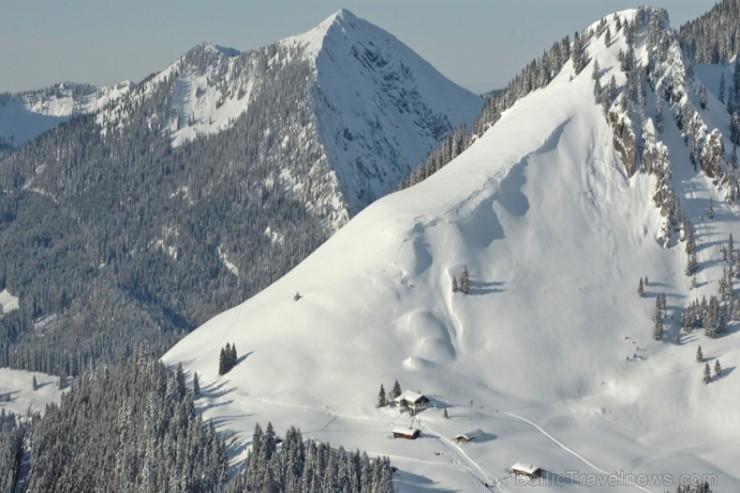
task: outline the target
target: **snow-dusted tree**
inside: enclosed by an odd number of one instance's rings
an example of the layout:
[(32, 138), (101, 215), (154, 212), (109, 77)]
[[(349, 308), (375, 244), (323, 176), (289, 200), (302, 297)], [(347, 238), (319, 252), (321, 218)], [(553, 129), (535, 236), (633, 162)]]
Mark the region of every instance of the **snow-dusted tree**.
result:
[(719, 91), (718, 98), (720, 102), (725, 103), (726, 84), (725, 80), (724, 73), (723, 73), (720, 80), (719, 87)]
[(661, 307), (661, 297), (656, 298), (656, 306), (655, 311), (653, 316), (654, 326), (652, 337), (658, 341), (662, 340), (664, 328), (663, 327), (664, 315), (663, 311)]
[(640, 297), (644, 297), (645, 294), (644, 291), (643, 279), (641, 278), (640, 277), (638, 288), (638, 294)]
[(701, 347), (701, 345), (699, 345), (697, 350), (696, 357), (696, 361), (699, 362), (703, 362), (703, 353)]
[(707, 109), (708, 101), (708, 93), (706, 87), (702, 85), (699, 92), (700, 105), (702, 109)]
[(720, 377), (722, 372), (721, 364), (720, 363), (719, 359), (717, 359), (714, 366), (714, 371), (715, 377)]
[(394, 399), (401, 395), (402, 391), (401, 387), (397, 379), (396, 379), (392, 388), (391, 394), (391, 398)]
[(596, 78), (594, 82), (594, 99), (597, 104), (599, 104), (602, 102), (603, 94), (603, 89), (601, 85), (600, 80), (599, 78)]
[(459, 288), (456, 276), (453, 275), (452, 282), (452, 291), (453, 293), (459, 291)]
[(721, 168), (721, 163), (724, 152), (722, 141), (722, 137), (720, 133), (717, 129), (714, 129), (707, 138), (701, 150), (700, 160), (702, 168), (707, 175), (707, 176), (711, 178), (719, 176)]
[(709, 205), (707, 211), (707, 218), (711, 220), (712, 219), (714, 219), (714, 213), (713, 200), (710, 196)]
[(37, 380), (35, 374), (32, 379), (32, 390), (34, 391), (38, 390), (38, 385)]
[(711, 370), (707, 362), (705, 365), (703, 375), (704, 373), (703, 380), (705, 384), (709, 384), (711, 381)]
[(608, 46), (612, 45), (611, 44), (611, 32), (609, 27), (607, 25), (605, 32), (605, 44)]
[(470, 282), (469, 271), (467, 265), (466, 265), (461, 275), (460, 290), (465, 294), (470, 294)]
[(664, 102), (663, 98), (659, 95), (656, 101), (657, 106), (656, 107), (656, 130), (662, 134), (664, 130)]
[(597, 80), (600, 78), (601, 72), (600, 66), (598, 62), (598, 60), (594, 60), (593, 70), (592, 74), (592, 78), (593, 80)]
[(443, 413), (443, 417), (446, 419), (449, 419), (449, 417), (448, 413), (447, 408), (445, 408)]
[(385, 407), (388, 403), (385, 390), (383, 385), (381, 383), (380, 390), (378, 396), (377, 408), (378, 407)]
[(68, 379), (66, 370), (63, 368), (60, 375), (58, 383), (58, 388), (59, 390), (63, 390), (67, 388), (68, 386)]

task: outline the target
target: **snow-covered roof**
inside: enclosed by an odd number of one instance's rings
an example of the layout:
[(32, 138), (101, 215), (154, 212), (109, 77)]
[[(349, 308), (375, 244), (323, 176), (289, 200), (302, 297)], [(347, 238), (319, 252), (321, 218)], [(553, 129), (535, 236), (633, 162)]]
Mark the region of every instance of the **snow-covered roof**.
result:
[(531, 475), (536, 474), (540, 469), (540, 468), (531, 464), (526, 464), (517, 462), (510, 468), (514, 472), (522, 472), (526, 474)]
[(426, 397), (422, 394), (414, 391), (407, 390), (394, 399), (395, 402), (400, 402), (404, 400), (408, 402), (417, 403), (421, 398)]
[(474, 430), (472, 430), (464, 433), (460, 433), (454, 438), (459, 439), (461, 438), (467, 440), (471, 440), (483, 434), (483, 431), (479, 428)]
[(395, 434), (409, 435), (410, 436), (420, 432), (421, 431), (417, 428), (396, 427), (391, 430)]

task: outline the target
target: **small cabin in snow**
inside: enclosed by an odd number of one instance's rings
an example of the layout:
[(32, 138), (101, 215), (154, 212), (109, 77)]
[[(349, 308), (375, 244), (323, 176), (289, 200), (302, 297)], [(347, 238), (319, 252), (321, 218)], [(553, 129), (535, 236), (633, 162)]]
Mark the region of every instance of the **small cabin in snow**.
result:
[(481, 436), (483, 432), (479, 427), (478, 429), (472, 430), (464, 433), (460, 433), (455, 436), (455, 440), (459, 443), (467, 443)]
[(415, 414), (418, 412), (431, 407), (431, 402), (429, 398), (420, 393), (407, 390), (393, 400), (399, 407), (408, 409), (411, 414)]
[(420, 435), (420, 430), (417, 428), (394, 428), (392, 431), (394, 439), (398, 438), (402, 438), (412, 440), (417, 439)]
[(512, 475), (526, 477), (531, 479), (541, 477), (543, 473), (542, 469), (531, 464), (515, 463), (511, 468)]

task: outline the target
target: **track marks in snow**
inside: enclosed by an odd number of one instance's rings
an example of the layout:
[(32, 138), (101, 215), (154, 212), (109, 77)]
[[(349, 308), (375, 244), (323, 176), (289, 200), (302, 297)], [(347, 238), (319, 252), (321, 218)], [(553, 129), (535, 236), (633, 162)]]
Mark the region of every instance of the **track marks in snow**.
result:
[[(597, 466), (572, 449), (568, 447), (548, 433), (540, 426), (534, 422), (523, 417), (509, 412), (503, 412), (503, 414), (526, 423), (533, 427), (544, 436), (554, 443), (566, 452), (570, 454), (594, 470), (602, 474), (619, 479), (619, 477)], [(628, 484), (624, 486), (629, 486), (646, 493), (653, 493), (651, 490), (635, 484)]]

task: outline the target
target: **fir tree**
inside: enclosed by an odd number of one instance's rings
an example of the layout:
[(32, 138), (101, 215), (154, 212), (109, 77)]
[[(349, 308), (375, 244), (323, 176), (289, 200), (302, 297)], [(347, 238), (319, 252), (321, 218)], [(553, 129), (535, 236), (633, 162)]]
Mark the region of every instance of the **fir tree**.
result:
[(644, 292), (644, 287), (642, 278), (640, 278), (638, 288), (638, 294), (641, 298), (644, 297), (645, 293)]
[(696, 357), (697, 362), (703, 362), (703, 355), (702, 350), (700, 344), (697, 350)]
[(379, 393), (377, 407), (381, 408), (386, 406), (388, 402), (387, 401), (386, 393), (383, 385), (381, 384)]
[(711, 381), (711, 370), (708, 364), (709, 363), (706, 363), (704, 369), (704, 375), (703, 380), (705, 384), (709, 384)]
[(700, 105), (702, 109), (706, 109), (707, 108), (708, 100), (708, 94), (707, 90), (705, 86), (702, 86), (700, 90)]
[(199, 378), (197, 372), (194, 372), (193, 377), (193, 394), (196, 398), (200, 396), (200, 391)]
[(35, 374), (32, 379), (32, 390), (34, 391), (38, 390), (38, 385), (37, 380)]
[(719, 378), (721, 376), (722, 370), (719, 359), (717, 359), (714, 366), (714, 371), (715, 377)]
[(452, 291), (453, 293), (459, 291), (459, 288), (457, 280), (455, 276), (453, 274), (452, 283)]
[(66, 371), (63, 368), (62, 370), (59, 378), (58, 387), (59, 390), (63, 390), (67, 388), (68, 386), (68, 379)]
[(461, 276), (461, 291), (466, 295), (470, 293), (470, 280), (469, 273), (467, 265), (466, 265)]
[(709, 205), (707, 211), (707, 218), (711, 220), (712, 219), (714, 219), (714, 211), (713, 202), (712, 198), (710, 198)]
[(219, 362), (218, 374), (219, 376), (224, 375), (227, 371), (227, 359), (226, 352), (224, 348), (223, 347), (220, 351)]
[(721, 76), (719, 87), (719, 91), (718, 98), (720, 102), (725, 103), (726, 84), (724, 74), (724, 72)]
[(392, 388), (391, 395), (392, 399), (394, 399), (400, 396), (402, 392), (401, 387), (397, 379), (396, 379)]
[(448, 413), (447, 408), (445, 408), (443, 414), (443, 418), (448, 419), (449, 419), (449, 417)]

